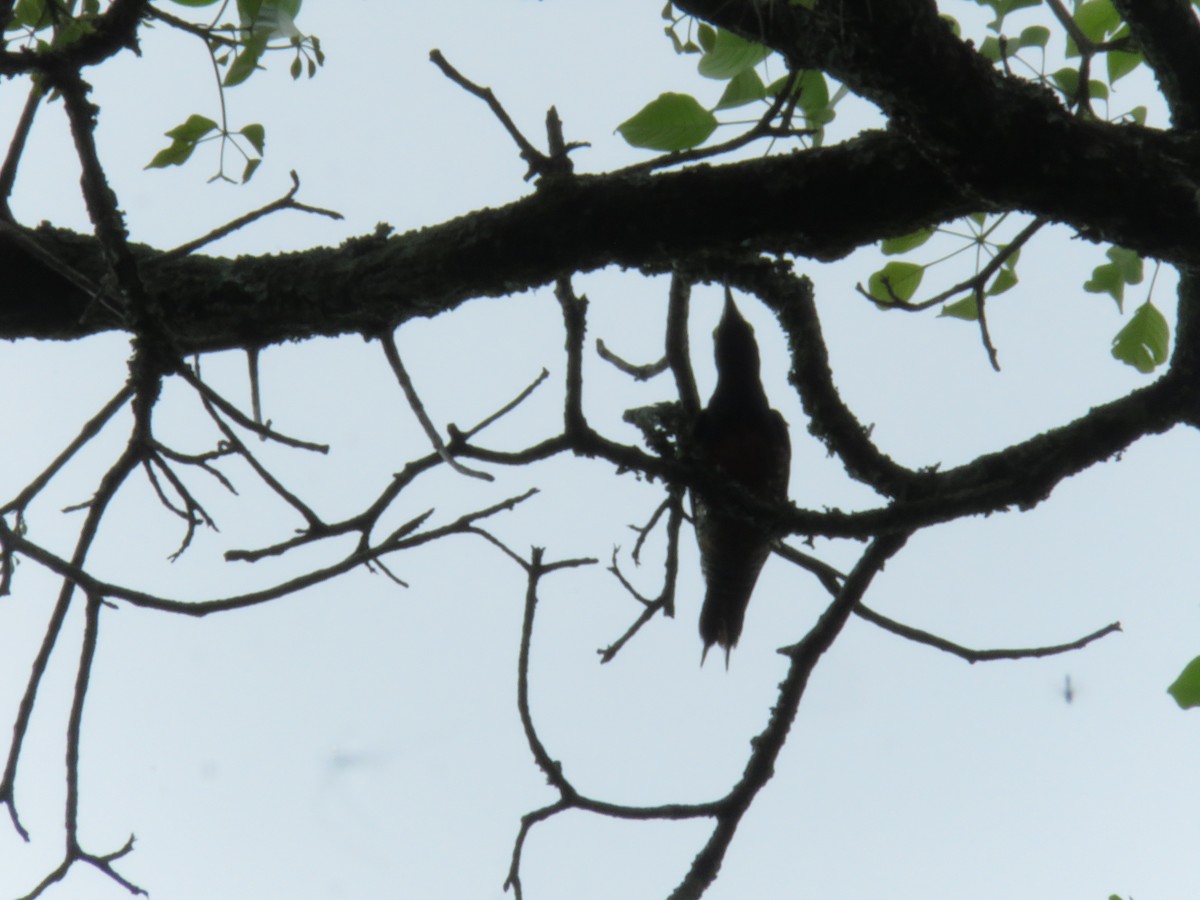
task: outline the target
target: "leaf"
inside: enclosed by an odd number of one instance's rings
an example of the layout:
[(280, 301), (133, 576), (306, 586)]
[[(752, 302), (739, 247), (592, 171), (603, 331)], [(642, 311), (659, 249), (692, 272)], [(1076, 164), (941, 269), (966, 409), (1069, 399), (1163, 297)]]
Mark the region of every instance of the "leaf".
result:
[(716, 41), (716, 31), (712, 26), (702, 23), (697, 30), (697, 41), (704, 53), (708, 53), (712, 51)]
[(265, 128), (260, 124), (255, 123), (243, 127), (240, 132), (251, 144), (260, 156), (264, 153), (265, 139)]
[(994, 36), (988, 35), (981, 43), (979, 49), (979, 53), (985, 58), (993, 62), (999, 62), (1002, 55), (999, 40)]
[(1079, 80), (1079, 72), (1073, 68), (1063, 68), (1051, 74), (1050, 78), (1055, 85), (1062, 92), (1066, 99), (1073, 100), (1077, 95)]
[(193, 114), (182, 124), (164, 133), (177, 142), (187, 142), (194, 143), (207, 134), (217, 129), (217, 123), (213, 120), (197, 114)]
[(267, 32), (256, 32), (246, 40), (243, 48), (230, 66), (223, 81), (224, 87), (232, 87), (245, 81), (255, 70), (267, 44), (268, 36)]
[(1000, 269), (996, 276), (992, 281), (986, 292), (988, 296), (995, 296), (1001, 294), (1010, 289), (1017, 284), (1018, 278), (1015, 272), (1012, 268), (1005, 266)]
[(1034, 47), (1045, 48), (1049, 41), (1051, 34), (1050, 30), (1043, 26), (1036, 25), (1027, 27), (1021, 32), (1017, 42), (1020, 48)]
[(1119, 309), (1123, 309), (1124, 288), (1126, 284), (1139, 284), (1143, 278), (1143, 264), (1140, 256), (1135, 251), (1113, 246), (1106, 251), (1109, 262), (1096, 267), (1093, 271), (1092, 276), (1083, 286), (1086, 291), (1096, 293), (1108, 293), (1116, 302)]
[(263, 160), (260, 158), (248, 159), (243, 172), (242, 181), (244, 183), (248, 182)]
[(631, 146), (664, 151), (679, 151), (700, 145), (710, 136), (717, 126), (716, 118), (689, 95), (665, 92), (616, 129)]
[(824, 73), (819, 70), (803, 70), (798, 81), (798, 89), (800, 93), (799, 107), (805, 112), (806, 118), (820, 118), (819, 113), (829, 108), (829, 94), (827, 82)]
[(698, 71), (702, 76), (720, 80), (729, 79), (747, 69), (752, 68), (768, 56), (772, 50), (762, 45), (750, 42), (731, 32), (718, 29), (711, 48), (705, 47), (706, 51), (698, 63)]
[(1117, 267), (1111, 263), (1098, 266), (1093, 270), (1092, 277), (1082, 285), (1085, 291), (1096, 293), (1108, 293), (1117, 303), (1119, 309), (1123, 309), (1123, 300), (1124, 282)]
[(1134, 314), (1130, 320), (1113, 339), (1112, 356), (1136, 368), (1145, 375), (1166, 361), (1169, 342), (1169, 327), (1164, 315), (1148, 300)]
[(31, 28), (37, 30), (47, 27), (52, 21), (48, 13), (45, 0), (18, 0), (13, 12), (13, 16), (9, 29), (22, 28)]
[(1131, 284), (1140, 284), (1144, 276), (1143, 260), (1136, 251), (1120, 247), (1114, 246), (1105, 251), (1108, 257), (1118, 268), (1126, 283)]
[(145, 167), (146, 169), (153, 168), (161, 168), (173, 165), (181, 165), (190, 157), (197, 145), (193, 142), (181, 142), (177, 141), (157, 153), (151, 161)]
[(1144, 63), (1144, 57), (1139, 53), (1132, 53), (1121, 51), (1109, 51), (1106, 55), (1107, 73), (1110, 84), (1125, 76)]
[(970, 321), (978, 321), (978, 307), (976, 298), (973, 294), (958, 301), (943, 305), (939, 317), (952, 317)]
[(737, 107), (756, 101), (764, 99), (766, 95), (766, 90), (761, 79), (752, 67), (744, 71), (730, 79), (715, 109), (724, 109)]
[(1003, 25), (1003, 21), (1006, 15), (1018, 9), (1028, 7), (1041, 5), (1043, 0), (984, 0), (984, 5), (991, 6), (998, 17), (988, 25), (990, 29), (998, 33)]
[(1111, 0), (1085, 0), (1076, 10), (1073, 17), (1076, 23), (1089, 39), (1097, 43), (1102, 42), (1108, 34), (1115, 31), (1120, 26), (1121, 22), (1119, 15), (1113, 6)]
[(882, 252), (886, 255), (895, 255), (906, 252), (922, 245), (935, 233), (935, 229), (931, 227), (926, 227), (902, 236), (882, 240), (880, 247)]
[(1200, 706), (1200, 655), (1187, 664), (1175, 681), (1166, 690), (1183, 710)]
[(902, 261), (894, 261), (888, 263), (880, 270), (872, 274), (868, 281), (868, 291), (872, 298), (882, 305), (891, 305), (897, 301), (907, 301), (914, 295), (923, 278), (924, 266)]

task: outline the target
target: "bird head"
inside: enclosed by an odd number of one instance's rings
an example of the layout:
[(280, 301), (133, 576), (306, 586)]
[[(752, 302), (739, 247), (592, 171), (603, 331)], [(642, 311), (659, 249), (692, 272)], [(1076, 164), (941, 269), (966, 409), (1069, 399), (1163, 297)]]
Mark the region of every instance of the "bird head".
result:
[(753, 377), (757, 379), (760, 366), (759, 353), (752, 326), (743, 318), (734, 303), (730, 290), (726, 286), (724, 312), (714, 332), (714, 347), (717, 369), (719, 377)]

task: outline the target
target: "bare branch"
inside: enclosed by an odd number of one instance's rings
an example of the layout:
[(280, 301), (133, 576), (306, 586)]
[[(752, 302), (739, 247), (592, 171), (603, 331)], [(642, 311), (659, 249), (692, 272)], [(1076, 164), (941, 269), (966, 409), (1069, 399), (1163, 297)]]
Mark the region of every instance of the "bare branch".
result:
[(552, 141), (551, 155), (543, 154), (522, 134), (490, 88), (481, 87), (467, 79), (445, 59), (440, 50), (435, 49), (430, 51), (430, 60), (452, 81), (473, 95), (483, 100), (520, 149), (520, 156), (530, 167), (524, 179), (553, 174), (570, 174), (572, 167), (567, 154), (572, 150), (585, 144), (562, 144), (561, 124), (553, 107), (548, 116), (548, 130)]
[(175, 372), (186, 381), (215, 406), (244, 428), (282, 444), (295, 448), (308, 450), (324, 454), (328, 453), (328, 445), (308, 442), (286, 436), (275, 431), (267, 426), (257, 423), (203, 382), (196, 373), (186, 366), (180, 366)]
[(852, 611), (887, 560), (902, 548), (907, 539), (906, 533), (881, 536), (869, 546), (845, 582), (837, 597), (805, 637), (795, 645), (780, 651), (790, 658), (791, 664), (766, 727), (752, 742), (753, 750), (742, 778), (722, 803), (715, 827), (706, 845), (697, 856), (687, 874), (670, 896), (670, 900), (698, 900), (715, 878), (739, 823), (758, 792), (774, 774), (774, 763), (785, 741), (813, 668), (838, 635)]
[(468, 468), (455, 460), (429, 417), (401, 360), (392, 333), (385, 333), (380, 339), (387, 359), (413, 412), (425, 431), (428, 438), (441, 459), (455, 471), (461, 474), (487, 481), (493, 481), (495, 477), (488, 473)]
[(625, 360), (610, 350), (602, 339), (597, 339), (596, 348), (598, 356), (605, 361), (611, 364), (620, 371), (640, 381), (646, 381), (667, 370), (667, 361), (665, 357), (653, 363), (638, 365)]
[(293, 187), (282, 197), (258, 209), (243, 215), (223, 225), (196, 239), (185, 243), (154, 258), (153, 263), (157, 264), (185, 256), (260, 219), (279, 211), (290, 209), (327, 217), (336, 220), (343, 220), (343, 215), (335, 211), (310, 206), (300, 203), (294, 199), (300, 187), (300, 180), (293, 169), (290, 173)]
[(129, 400), (133, 394), (133, 388), (127, 384), (90, 419), (84, 424), (79, 433), (63, 451), (31, 482), (13, 499), (0, 508), (0, 514), (24, 509), (75, 454), (98, 434), (104, 426)]

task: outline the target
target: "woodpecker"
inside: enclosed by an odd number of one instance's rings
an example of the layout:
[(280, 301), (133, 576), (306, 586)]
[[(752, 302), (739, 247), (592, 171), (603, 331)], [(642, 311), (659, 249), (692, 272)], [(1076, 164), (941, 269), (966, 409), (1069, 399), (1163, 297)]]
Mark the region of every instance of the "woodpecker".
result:
[[(779, 412), (771, 409), (760, 378), (760, 359), (753, 329), (737, 310), (730, 291), (726, 287), (724, 312), (713, 336), (718, 383), (708, 403), (695, 420), (692, 445), (696, 460), (716, 475), (766, 501), (786, 501), (790, 467), (791, 450), (787, 424)], [(698, 626), (704, 645), (702, 663), (713, 643), (723, 647), (728, 668), (730, 652), (741, 635), (745, 612), (762, 566), (770, 552), (771, 533), (749, 521), (744, 514), (728, 510), (728, 503), (693, 490), (692, 505), (706, 593)]]

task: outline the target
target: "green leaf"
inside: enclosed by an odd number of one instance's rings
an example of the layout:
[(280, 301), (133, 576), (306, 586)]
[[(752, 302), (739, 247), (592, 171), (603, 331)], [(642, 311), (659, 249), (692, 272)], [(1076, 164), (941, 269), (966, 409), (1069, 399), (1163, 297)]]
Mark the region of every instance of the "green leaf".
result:
[(896, 300), (907, 301), (914, 295), (922, 280), (925, 267), (910, 262), (894, 261), (888, 263), (880, 270), (872, 274), (868, 281), (868, 290), (871, 297), (882, 305), (892, 305)]
[(756, 101), (764, 99), (766, 95), (766, 90), (761, 79), (752, 67), (733, 77), (728, 83), (715, 109), (724, 109), (737, 107)]
[(1120, 79), (1141, 65), (1145, 61), (1141, 53), (1132, 53), (1121, 51), (1109, 51), (1106, 55), (1107, 73), (1110, 84)]
[(824, 73), (819, 70), (803, 70), (800, 75), (798, 82), (798, 89), (800, 93), (799, 107), (805, 112), (806, 117), (815, 116), (819, 112), (829, 108), (829, 94), (828, 87)]
[(256, 32), (246, 40), (243, 48), (230, 66), (223, 81), (224, 87), (232, 87), (245, 81), (255, 70), (262, 55), (265, 50), (268, 39), (268, 32)]
[(1118, 268), (1126, 284), (1140, 284), (1144, 276), (1144, 267), (1142, 258), (1136, 251), (1120, 247), (1114, 246), (1106, 250), (1106, 255)]
[(992, 281), (986, 292), (988, 296), (995, 296), (1001, 294), (1010, 289), (1017, 284), (1018, 278), (1014, 270), (1006, 266), (1001, 268), (997, 275)]
[(719, 28), (711, 49), (707, 48), (698, 65), (698, 71), (702, 76), (720, 80), (729, 79), (743, 71), (755, 66), (770, 54), (770, 49), (760, 44), (750, 42), (731, 32)]
[(157, 153), (151, 161), (144, 168), (161, 168), (173, 165), (181, 165), (190, 157), (197, 145), (193, 142), (181, 142), (177, 141)]
[(1084, 290), (1095, 293), (1108, 293), (1117, 303), (1119, 309), (1123, 309), (1124, 288), (1126, 284), (1140, 284), (1143, 278), (1143, 261), (1135, 251), (1113, 246), (1106, 251), (1109, 262), (1096, 267), (1093, 271), (1092, 276), (1084, 285)]
[(193, 114), (182, 124), (166, 132), (165, 135), (177, 142), (187, 142), (194, 143), (207, 134), (217, 129), (219, 125), (213, 120), (197, 114)]
[(240, 132), (251, 144), (260, 156), (264, 153), (265, 137), (265, 128), (260, 124), (255, 123), (243, 127)]
[(1003, 21), (1006, 15), (1018, 9), (1028, 7), (1041, 5), (1043, 0), (985, 0), (984, 5), (990, 6), (996, 13), (997, 18), (989, 24), (989, 28), (998, 33), (1003, 25)]
[(1017, 43), (1020, 48), (1034, 47), (1045, 48), (1049, 41), (1051, 34), (1050, 29), (1039, 25), (1035, 25), (1023, 29), (1019, 36)]
[(1079, 72), (1073, 68), (1063, 68), (1051, 74), (1050, 79), (1059, 89), (1068, 100), (1073, 100), (1077, 95), (1079, 80)]
[(248, 182), (263, 160), (260, 158), (255, 158), (247, 161), (246, 165), (243, 172), (242, 181), (244, 183)]
[(978, 321), (978, 308), (975, 296), (973, 294), (963, 299), (944, 305), (939, 313), (940, 317), (952, 317), (970, 321)]
[(705, 109), (690, 95), (665, 92), (616, 129), (631, 146), (664, 151), (677, 151), (699, 146), (710, 136), (717, 126), (717, 121), (711, 112)]
[(1102, 42), (1109, 33), (1114, 32), (1120, 27), (1121, 23), (1120, 17), (1112, 4), (1111, 0), (1085, 0), (1076, 10), (1073, 17), (1078, 26), (1089, 39), (1097, 43)]
[(1129, 321), (1113, 339), (1112, 356), (1136, 368), (1146, 375), (1166, 361), (1169, 342), (1169, 327), (1164, 316), (1147, 300), (1134, 314)]
[(999, 62), (1002, 56), (999, 41), (996, 37), (988, 35), (981, 43), (979, 49), (979, 53), (985, 58), (994, 62)]
[(697, 30), (697, 41), (704, 53), (708, 53), (712, 51), (716, 41), (716, 30), (711, 26), (704, 23), (701, 23)]
[(13, 16), (8, 29), (13, 30), (20, 28), (28, 28), (39, 30), (50, 25), (53, 21), (48, 14), (45, 0), (18, 0), (13, 12)]
[(1186, 709), (1200, 706), (1200, 657), (1197, 657), (1187, 664), (1179, 676), (1167, 690), (1181, 708)]
[(1094, 293), (1108, 293), (1117, 303), (1119, 309), (1123, 309), (1123, 301), (1124, 281), (1117, 266), (1109, 262), (1096, 267), (1093, 271), (1092, 277), (1082, 285), (1086, 291)]
[(249, 25), (256, 19), (263, 4), (263, 0), (237, 0), (237, 7), (239, 16), (244, 24)]
[(895, 255), (907, 252), (924, 244), (935, 233), (935, 229), (931, 227), (926, 227), (902, 236), (882, 240), (880, 247), (882, 252), (886, 255)]

